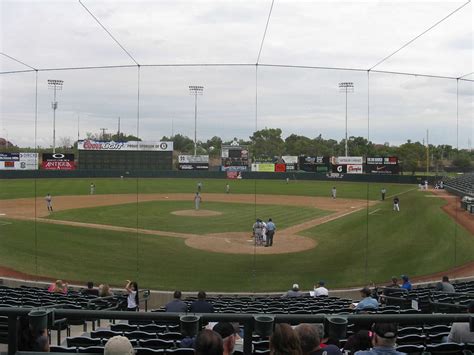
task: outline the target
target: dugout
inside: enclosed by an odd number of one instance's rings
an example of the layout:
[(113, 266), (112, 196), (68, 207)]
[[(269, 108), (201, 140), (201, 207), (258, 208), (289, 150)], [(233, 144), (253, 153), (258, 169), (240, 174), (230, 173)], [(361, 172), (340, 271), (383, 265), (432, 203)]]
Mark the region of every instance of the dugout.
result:
[(86, 140), (79, 142), (78, 149), (78, 166), (80, 170), (110, 170), (133, 171), (157, 171), (172, 170), (173, 158), (173, 142), (105, 142)]

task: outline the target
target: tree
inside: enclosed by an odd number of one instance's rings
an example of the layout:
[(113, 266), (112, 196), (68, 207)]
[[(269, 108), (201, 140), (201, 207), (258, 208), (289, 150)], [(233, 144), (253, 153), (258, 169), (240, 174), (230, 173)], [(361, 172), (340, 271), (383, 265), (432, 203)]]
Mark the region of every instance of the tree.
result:
[(162, 137), (162, 141), (173, 141), (173, 144), (174, 150), (183, 153), (190, 154), (194, 152), (194, 141), (188, 137), (180, 134), (173, 135), (175, 136), (169, 138), (165, 136)]
[(398, 149), (398, 155), (401, 167), (402, 167), (403, 171), (409, 171), (414, 175), (418, 167), (421, 166), (421, 161), (423, 160), (426, 153), (425, 148), (420, 142), (412, 143), (411, 140), (408, 140), (407, 143), (402, 144)]
[(59, 140), (59, 147), (65, 149), (71, 149), (72, 145), (73, 146), (72, 142), (72, 138), (70, 137), (60, 137)]
[(275, 156), (281, 156), (284, 151), (284, 142), (281, 136), (282, 130), (278, 128), (275, 129), (271, 128), (266, 128), (261, 130), (254, 132), (250, 138), (251, 144), (251, 150), (255, 157), (268, 158), (272, 158)]
[(464, 172), (470, 171), (472, 167), (472, 162), (469, 153), (465, 152), (461, 151), (463, 152), (459, 152), (457, 156), (453, 159), (452, 164), (455, 167), (461, 171)]
[(118, 133), (120, 134), (114, 134), (110, 136), (110, 139), (113, 141), (118, 141), (122, 142), (129, 141), (142, 141), (142, 139), (130, 134), (131, 135), (128, 135), (122, 132)]

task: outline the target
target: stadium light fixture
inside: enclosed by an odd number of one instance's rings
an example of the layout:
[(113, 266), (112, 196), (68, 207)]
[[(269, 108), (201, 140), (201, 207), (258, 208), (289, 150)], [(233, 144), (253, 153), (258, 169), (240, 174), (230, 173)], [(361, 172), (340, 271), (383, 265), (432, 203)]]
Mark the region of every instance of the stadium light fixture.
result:
[(53, 154), (55, 154), (56, 153), (55, 148), (56, 150), (55, 138), (56, 134), (55, 125), (56, 118), (55, 120), (55, 113), (58, 106), (58, 104), (56, 100), (56, 91), (58, 90), (62, 90), (63, 84), (63, 80), (48, 80), (48, 87), (54, 91), (54, 98), (52, 103), (53, 115)]
[(190, 94), (195, 96), (195, 120), (194, 139), (194, 156), (196, 156), (197, 150), (197, 96), (199, 95), (203, 95), (204, 86), (189, 85)]
[(340, 82), (338, 86), (340, 87), (341, 92), (345, 93), (345, 155), (347, 158), (348, 154), (348, 123), (347, 104), (347, 96), (348, 92), (353, 92), (354, 90), (354, 86), (353, 82)]

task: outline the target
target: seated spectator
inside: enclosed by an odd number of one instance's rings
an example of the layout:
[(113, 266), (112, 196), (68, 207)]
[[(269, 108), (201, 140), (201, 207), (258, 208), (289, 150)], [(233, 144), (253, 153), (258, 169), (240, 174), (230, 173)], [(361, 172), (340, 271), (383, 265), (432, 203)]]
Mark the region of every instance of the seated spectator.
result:
[(365, 350), (369, 350), (372, 346), (372, 332), (367, 330), (359, 330), (358, 332), (350, 336), (344, 346), (344, 351), (348, 351), (352, 354), (358, 351)]
[(107, 297), (112, 296), (114, 295), (110, 288), (108, 284), (100, 284), (98, 288), (98, 292), (100, 297)]
[(194, 344), (195, 355), (223, 355), (224, 348), (223, 347), (223, 342), (222, 338), (219, 334), (214, 331), (207, 329), (205, 329), (197, 334)]
[(314, 289), (314, 295), (315, 297), (324, 296), (328, 296), (328, 289), (323, 286), (325, 286), (325, 282), (321, 280), (320, 282), (319, 280), (317, 287), (315, 284)]
[(371, 297), (372, 292), (371, 291), (368, 287), (364, 287), (364, 288), (360, 290), (360, 293), (362, 298), (356, 306), (350, 306), (353, 308), (357, 311), (362, 311), (377, 310), (379, 305), (377, 300)]
[(109, 338), (104, 347), (104, 355), (133, 355), (134, 351), (133, 347), (129, 339), (123, 336), (118, 335), (120, 336), (116, 336)]
[(49, 286), (48, 291), (52, 293), (60, 293), (67, 294), (68, 290), (68, 284), (66, 283), (63, 284), (62, 280), (57, 280)]
[(276, 323), (274, 331), (270, 338), (270, 354), (275, 355), (301, 355), (302, 353), (300, 341), (296, 333), (289, 324), (283, 323)]
[(299, 297), (303, 296), (303, 294), (299, 289), (299, 285), (295, 283), (294, 285), (293, 283), (292, 289), (288, 291), (284, 294), (283, 293), (282, 297)]
[(221, 336), (223, 341), (223, 355), (229, 355), (233, 354), (237, 335), (236, 335), (234, 327), (231, 323), (225, 322), (220, 322), (213, 326), (213, 330)]
[(412, 289), (412, 285), (409, 280), (408, 276), (404, 275), (402, 275), (402, 280), (403, 282), (401, 288), (407, 290), (407, 291), (411, 291)]
[(187, 311), (187, 307), (186, 303), (181, 300), (182, 295), (181, 291), (176, 290), (173, 295), (174, 299), (165, 305), (165, 311), (168, 312), (174, 312), (183, 313)]
[(449, 281), (449, 277), (447, 276), (443, 276), (442, 279), (442, 281), (437, 284), (436, 287), (436, 291), (444, 292), (449, 293), (454, 293), (456, 292), (454, 287)]
[(391, 279), (391, 283), (385, 287), (384, 291), (383, 292), (384, 295), (388, 296), (394, 291), (398, 291), (395, 289), (400, 289), (400, 285), (398, 283), (398, 278), (395, 276), (394, 275)]
[(190, 305), (190, 312), (193, 313), (212, 313), (214, 312), (214, 308), (212, 304), (206, 301), (206, 293), (203, 291), (199, 291), (197, 296), (198, 300), (194, 302)]
[(86, 288), (80, 291), (84, 294), (96, 296), (99, 296), (99, 292), (98, 289), (94, 289), (94, 285), (93, 282), (89, 281), (87, 284), (87, 288)]
[(19, 318), (18, 331), (18, 350), (21, 351), (48, 352), (49, 352), (49, 339), (47, 333), (47, 329), (33, 329), (30, 324), (28, 317), (24, 316)]
[(298, 325), (295, 329), (296, 333), (299, 339), (303, 355), (321, 355), (325, 353), (328, 355), (340, 355), (342, 354), (338, 347), (334, 345), (326, 345), (323, 349), (321, 346), (321, 341), (319, 332), (315, 325), (307, 324), (303, 324)]
[(397, 324), (391, 323), (375, 323), (372, 327), (372, 344), (373, 348), (371, 350), (363, 351), (359, 351), (354, 354), (357, 355), (401, 355), (405, 353), (403, 353), (396, 351), (395, 346), (396, 346), (397, 330), (398, 327)]
[[(448, 336), (448, 342), (465, 343), (474, 343), (474, 332), (470, 332), (469, 322), (453, 322), (450, 332)], [(474, 301), (471, 301), (468, 306), (467, 311), (469, 313), (474, 313)]]

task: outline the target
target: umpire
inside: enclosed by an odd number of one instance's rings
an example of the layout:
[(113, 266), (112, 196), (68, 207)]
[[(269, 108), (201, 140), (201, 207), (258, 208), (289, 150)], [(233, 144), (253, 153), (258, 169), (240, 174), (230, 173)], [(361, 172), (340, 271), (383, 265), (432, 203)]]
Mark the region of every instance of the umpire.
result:
[(269, 218), (267, 223), (266, 224), (266, 231), (267, 229), (266, 236), (266, 245), (264, 246), (268, 247), (273, 245), (273, 239), (276, 228), (275, 224), (273, 223), (271, 218)]

